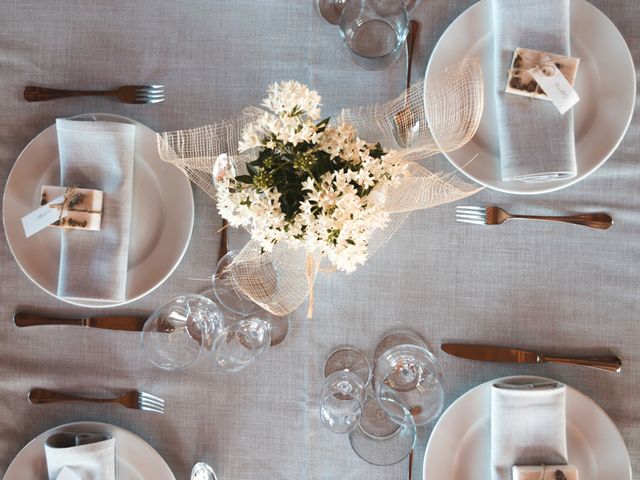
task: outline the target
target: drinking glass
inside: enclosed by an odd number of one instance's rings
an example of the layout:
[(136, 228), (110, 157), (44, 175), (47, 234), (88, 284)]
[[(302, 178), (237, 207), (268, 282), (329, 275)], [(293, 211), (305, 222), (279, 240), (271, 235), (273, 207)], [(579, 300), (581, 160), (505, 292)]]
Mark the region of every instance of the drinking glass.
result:
[(365, 397), (366, 388), (359, 376), (351, 372), (345, 371), (337, 371), (326, 377), (321, 394), (320, 418), (325, 427), (331, 431), (340, 434), (349, 432), (356, 428), (361, 417), (362, 407)]
[(353, 60), (362, 67), (368, 70), (381, 70), (386, 68), (399, 57), (408, 32), (408, 16), (403, 2), (399, 0), (348, 0), (342, 11), (340, 19), (340, 31), (346, 45), (349, 49)]
[[(349, 0), (317, 0), (317, 6), (318, 10), (325, 20), (330, 23), (335, 25), (339, 24), (341, 15), (344, 8)], [(402, 2), (408, 12), (417, 5), (420, 0), (403, 0)], [(388, 0), (392, 2), (397, 0)]]
[(350, 444), (358, 456), (367, 462), (374, 465), (383, 466), (396, 464), (408, 456), (415, 446), (416, 436), (416, 426), (409, 410), (390, 391), (387, 395), (380, 397), (368, 394), (362, 409), (361, 419), (359, 425), (349, 433)]
[(325, 362), (324, 371), (325, 377), (340, 371), (353, 373), (358, 376), (365, 387), (370, 383), (372, 373), (369, 361), (363, 353), (355, 349), (346, 347), (338, 349), (331, 353)]
[(224, 317), (221, 311), (215, 303), (206, 297), (199, 295), (190, 294), (176, 297), (163, 305), (153, 312), (144, 325), (141, 337), (143, 348), (149, 359), (156, 365), (164, 369), (173, 371), (185, 369), (196, 360), (202, 351), (209, 351), (213, 348), (214, 340), (222, 330), (224, 326)]
[(231, 324), (223, 329), (213, 343), (213, 359), (220, 368), (229, 372), (236, 372), (250, 365), (269, 348), (271, 342), (270, 327), (269, 323), (257, 317), (249, 317)]
[(442, 375), (438, 361), (419, 338), (407, 331), (386, 336), (380, 343), (376, 350), (373, 377), (374, 390), (379, 397), (391, 396), (408, 408), (416, 425), (421, 426), (432, 420), (441, 412), (444, 402), (444, 391), (442, 385)]

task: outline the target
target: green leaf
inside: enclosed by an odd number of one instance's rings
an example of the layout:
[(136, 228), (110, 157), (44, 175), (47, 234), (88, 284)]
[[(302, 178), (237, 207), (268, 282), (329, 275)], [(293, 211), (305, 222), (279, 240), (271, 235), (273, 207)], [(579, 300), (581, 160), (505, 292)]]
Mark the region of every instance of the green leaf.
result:
[(242, 183), (249, 184), (249, 185), (253, 184), (253, 180), (251, 176), (247, 175), (242, 175), (235, 177), (235, 180)]

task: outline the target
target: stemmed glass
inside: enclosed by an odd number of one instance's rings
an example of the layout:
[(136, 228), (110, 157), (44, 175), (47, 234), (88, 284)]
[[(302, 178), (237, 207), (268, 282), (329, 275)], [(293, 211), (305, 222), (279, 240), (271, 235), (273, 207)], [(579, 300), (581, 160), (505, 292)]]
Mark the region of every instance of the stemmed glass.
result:
[(416, 425), (420, 426), (429, 422), (440, 413), (444, 404), (444, 391), (442, 385), (442, 374), (438, 361), (419, 338), (408, 332), (400, 332), (388, 336), (383, 339), (376, 350), (374, 364), (373, 382), (374, 390), (379, 397), (392, 396), (409, 409)]
[(416, 426), (408, 409), (396, 398), (391, 393), (381, 397), (368, 394), (362, 409), (361, 421), (357, 427), (349, 433), (349, 438), (352, 448), (360, 458), (373, 465), (383, 466), (396, 464), (406, 458), (414, 448), (417, 435)]
[(336, 350), (330, 354), (325, 362), (324, 370), (325, 380), (321, 395), (321, 401), (320, 416), (323, 423), (327, 428), (335, 433), (347, 433), (355, 428), (360, 420), (367, 386), (371, 378), (371, 369), (369, 361), (363, 353), (353, 348), (345, 347)]
[[(285, 339), (288, 332), (288, 316), (279, 316), (265, 310), (247, 296), (241, 292), (229, 270), (230, 265), (238, 256), (241, 250), (231, 250), (218, 261), (213, 279), (212, 289), (201, 294), (217, 302), (223, 311), (228, 325), (247, 317), (256, 317), (267, 323), (270, 330), (270, 346), (274, 346), (280, 343)], [(268, 265), (259, 265), (254, 274), (256, 278), (276, 276), (274, 270)]]
[(142, 343), (145, 353), (152, 362), (163, 369), (175, 371), (184, 369), (193, 363), (203, 351), (211, 351), (216, 338), (224, 328), (224, 317), (222, 312), (216, 304), (204, 296), (190, 294), (176, 297), (155, 310), (144, 325), (142, 333)]
[(336, 371), (328, 376), (325, 380), (322, 391), (321, 396), (320, 418), (325, 427), (335, 433), (347, 433), (356, 428), (361, 417), (362, 407), (365, 397), (366, 388), (359, 376), (349, 371)]
[(231, 324), (222, 330), (215, 340), (213, 346), (213, 359), (219, 367), (229, 372), (236, 372), (250, 365), (267, 350), (271, 342), (271, 327), (269, 323), (257, 317), (248, 317)]

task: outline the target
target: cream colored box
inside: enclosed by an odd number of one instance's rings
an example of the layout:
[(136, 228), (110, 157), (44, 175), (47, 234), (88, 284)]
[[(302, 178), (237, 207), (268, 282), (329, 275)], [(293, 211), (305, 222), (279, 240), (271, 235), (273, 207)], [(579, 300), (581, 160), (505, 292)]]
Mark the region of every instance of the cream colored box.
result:
[(578, 480), (578, 472), (576, 468), (570, 465), (541, 465), (539, 466), (514, 466), (512, 469), (512, 480)]
[(556, 54), (523, 48), (517, 48), (514, 53), (509, 73), (505, 92), (508, 93), (547, 100), (550, 100), (528, 70), (538, 65), (551, 68), (551, 67), (559, 69), (570, 85), (574, 86), (579, 64), (579, 58), (561, 56)]
[[(57, 227), (97, 231), (101, 230), (101, 226), (103, 203), (103, 192), (99, 190), (78, 188), (75, 188), (74, 195), (66, 205), (59, 220), (49, 226)], [(43, 185), (41, 188), (41, 205), (44, 205), (56, 198), (66, 195), (67, 187)]]

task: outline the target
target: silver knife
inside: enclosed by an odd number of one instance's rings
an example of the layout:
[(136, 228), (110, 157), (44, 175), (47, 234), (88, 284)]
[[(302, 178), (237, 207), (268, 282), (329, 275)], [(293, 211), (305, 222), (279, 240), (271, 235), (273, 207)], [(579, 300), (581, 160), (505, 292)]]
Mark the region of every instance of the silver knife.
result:
[(106, 316), (79, 318), (63, 318), (44, 316), (33, 314), (26, 312), (17, 312), (14, 316), (14, 324), (19, 327), (37, 326), (46, 325), (71, 325), (115, 330), (134, 331), (141, 331), (146, 320), (146, 317), (130, 316)]
[(523, 350), (501, 347), (477, 345), (443, 343), (441, 347), (443, 351), (451, 355), (467, 359), (492, 362), (523, 363), (552, 363), (578, 365), (613, 372), (620, 372), (622, 365), (621, 357), (615, 356), (575, 357), (565, 357), (555, 356)]

